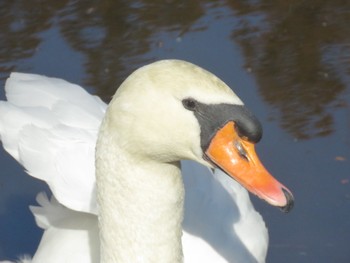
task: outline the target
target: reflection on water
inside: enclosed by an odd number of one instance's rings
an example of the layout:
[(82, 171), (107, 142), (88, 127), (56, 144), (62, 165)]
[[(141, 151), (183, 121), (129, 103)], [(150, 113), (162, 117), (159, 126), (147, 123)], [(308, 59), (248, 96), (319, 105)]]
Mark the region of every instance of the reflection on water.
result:
[(53, 15), (64, 6), (65, 1), (48, 1), (44, 4), (40, 1), (35, 0), (30, 2), (24, 0), (22, 1), (0, 1), (0, 8), (1, 19), (0, 28), (0, 66), (1, 78), (4, 78), (5, 74), (15, 69), (15, 65), (18, 60), (32, 56), (36, 51), (41, 41), (39, 33), (51, 27)]
[(143, 57), (156, 43), (152, 38), (154, 34), (163, 31), (178, 31), (180, 35), (189, 31), (198, 30), (198, 28), (191, 28), (192, 23), (203, 15), (204, 10), (201, 4), (196, 1), (135, 1), (48, 1), (28, 4), (27, 0), (2, 3), (1, 10), (7, 11), (0, 26), (2, 42), (0, 48), (1, 77), (7, 76), (9, 72), (15, 70), (14, 64), (20, 59), (33, 55), (40, 44), (40, 38), (39, 33), (54, 25), (58, 27), (62, 35), (74, 50), (84, 53), (85, 59), (85, 69), (88, 77), (83, 84), (97, 88), (98, 94), (108, 100), (122, 80), (134, 69), (153, 58)]
[(350, 2), (342, 1), (301, 1), (260, 1), (255, 4), (249, 4), (233, 7), (238, 10), (241, 18), (241, 26), (233, 30), (233, 39), (239, 42), (244, 52), (246, 59), (246, 65), (255, 75), (259, 84), (261, 94), (265, 100), (280, 112), (280, 124), (298, 138), (308, 138), (316, 136), (324, 136), (330, 134), (333, 130), (334, 117), (330, 109), (335, 107), (344, 106), (340, 98), (348, 83), (350, 51), (350, 28), (346, 25), (350, 24)]
[(165, 5), (163, 1), (138, 1), (134, 2), (116, 1), (101, 1), (96, 3), (87, 1), (81, 1), (69, 5), (60, 17), (59, 25), (64, 36), (74, 49), (84, 53), (87, 59), (86, 68), (89, 77), (86, 81), (87, 85), (98, 87), (98, 92), (100, 95), (113, 93), (115, 89), (131, 70), (136, 68), (151, 58), (147, 58), (143, 57), (152, 47), (155, 44), (152, 37), (157, 32), (166, 30), (169, 31), (173, 30), (182, 31), (187, 30), (195, 20), (203, 14), (203, 10), (198, 3), (191, 1), (168, 1)]
[[(349, 73), (350, 46), (349, 41), (350, 3), (342, 1), (256, 1), (251, 3), (243, 1), (220, 1), (217, 5), (229, 7), (240, 19), (240, 25), (232, 25), (232, 39), (240, 44), (245, 55), (247, 69), (253, 73), (259, 84), (261, 94), (265, 100), (279, 112), (280, 124), (297, 138), (307, 138), (326, 135), (332, 133), (334, 120), (330, 108), (343, 106), (340, 97), (346, 85), (346, 77)], [(158, 32), (173, 31), (181, 36), (197, 30), (205, 30), (208, 25), (192, 26), (198, 19), (206, 14), (206, 10), (213, 6), (210, 1), (148, 1), (45, 1), (45, 5), (38, 1), (18, 1), (1, 1), (2, 22), (0, 26), (0, 77), (4, 78), (10, 72), (16, 69), (16, 64), (19, 60), (33, 55), (41, 44), (40, 33), (54, 25), (58, 27), (62, 35), (73, 49), (84, 54), (87, 77), (84, 84), (96, 88), (99, 95), (108, 100), (115, 89), (131, 70), (155, 58), (147, 56), (148, 51), (163, 43), (156, 42), (154, 37)]]

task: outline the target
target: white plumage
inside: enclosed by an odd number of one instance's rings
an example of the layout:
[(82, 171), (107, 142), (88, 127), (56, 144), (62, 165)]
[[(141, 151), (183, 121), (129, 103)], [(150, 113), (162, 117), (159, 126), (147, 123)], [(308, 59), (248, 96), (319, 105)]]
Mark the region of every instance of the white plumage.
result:
[[(98, 130), (107, 106), (98, 97), (90, 95), (80, 87), (60, 79), (46, 77), (32, 74), (12, 73), (5, 86), (7, 101), (0, 103), (0, 135), (4, 147), (17, 161), (21, 163), (30, 175), (47, 182), (55, 197), (50, 200), (43, 194), (39, 194), (37, 198), (39, 206), (31, 208), (39, 227), (46, 229), (37, 251), (31, 262), (43, 263), (66, 262), (99, 262), (99, 238), (98, 234), (94, 155)], [(185, 189), (185, 213), (183, 225), (184, 233), (182, 239), (185, 262), (265, 262), (268, 242), (267, 230), (261, 217), (254, 209), (250, 201), (247, 191), (219, 170), (212, 174), (209, 169), (193, 162), (184, 161), (182, 167)], [(28, 262), (27, 258), (21, 262)]]

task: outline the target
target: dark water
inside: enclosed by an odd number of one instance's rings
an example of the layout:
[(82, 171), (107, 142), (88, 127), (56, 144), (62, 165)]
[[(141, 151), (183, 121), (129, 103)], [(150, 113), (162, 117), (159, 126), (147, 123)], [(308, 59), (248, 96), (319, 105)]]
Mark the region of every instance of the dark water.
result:
[[(66, 1), (17, 0), (0, 2), (0, 87), (11, 71), (30, 72), (59, 77), (83, 86), (91, 92), (100, 96), (107, 102), (123, 80), (133, 69), (152, 61), (165, 58), (185, 59), (212, 71), (230, 85), (264, 124), (264, 139), (257, 148), (264, 163), (275, 176), (292, 190), (296, 198), (296, 206), (290, 214), (284, 214), (254, 198), (254, 203), (269, 227), (270, 245), (267, 262), (276, 263), (287, 262), (350, 262), (350, 135), (350, 2), (337, 0), (333, 1), (312, 0), (276, 1)], [(4, 152), (0, 150), (0, 259), (12, 259), (21, 254), (34, 252), (41, 235), (28, 209), (28, 205), (35, 204), (35, 194), (47, 187), (23, 173), (22, 169)], [(4, 99), (4, 93), (1, 89), (0, 94)]]

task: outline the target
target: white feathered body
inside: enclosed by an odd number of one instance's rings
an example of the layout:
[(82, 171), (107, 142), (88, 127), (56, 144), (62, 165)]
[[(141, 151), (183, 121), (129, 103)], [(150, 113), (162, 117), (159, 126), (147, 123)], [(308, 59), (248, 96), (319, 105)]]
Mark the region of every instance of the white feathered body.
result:
[[(97, 214), (95, 173), (95, 145), (100, 124), (107, 106), (97, 97), (91, 95), (78, 86), (59, 79), (30, 74), (13, 73), (6, 84), (7, 102), (0, 102), (0, 136), (4, 147), (15, 159), (21, 163), (30, 175), (47, 182), (55, 197), (50, 201), (42, 194), (38, 196), (39, 207), (31, 207), (38, 226), (46, 229), (32, 262), (37, 263), (72, 262), (99, 262), (99, 249), (100, 245)], [(261, 216), (254, 210), (246, 190), (219, 170), (212, 174), (210, 170), (192, 162), (182, 162), (183, 181), (185, 190), (183, 232), (182, 241), (184, 257), (184, 262), (217, 262), (265, 262), (268, 242), (267, 230)]]

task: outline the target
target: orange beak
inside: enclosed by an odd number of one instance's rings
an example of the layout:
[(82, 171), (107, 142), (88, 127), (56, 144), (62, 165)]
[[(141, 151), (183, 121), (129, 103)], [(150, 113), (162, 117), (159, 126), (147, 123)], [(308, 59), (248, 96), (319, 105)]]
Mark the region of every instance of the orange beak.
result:
[(283, 211), (288, 212), (293, 206), (293, 196), (291, 192), (274, 178), (265, 168), (260, 161), (255, 151), (255, 145), (244, 138), (240, 138), (235, 129), (234, 122), (231, 121), (218, 131), (212, 139), (208, 148), (205, 153), (208, 158), (218, 167), (252, 193), (271, 204), (271, 205), (281, 207)]

